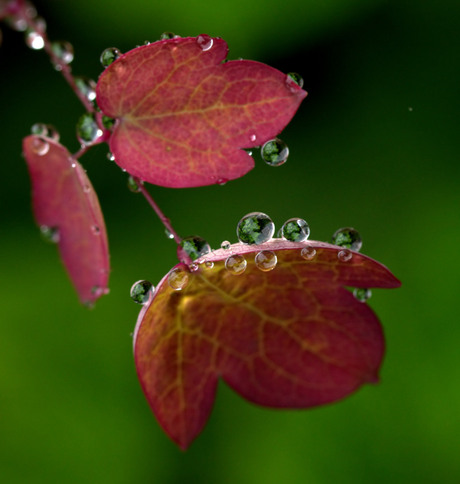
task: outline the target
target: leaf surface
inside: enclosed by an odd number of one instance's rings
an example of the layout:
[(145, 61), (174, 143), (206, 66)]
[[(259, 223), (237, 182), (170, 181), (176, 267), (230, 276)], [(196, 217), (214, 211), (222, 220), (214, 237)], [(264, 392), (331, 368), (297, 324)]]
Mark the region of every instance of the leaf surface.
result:
[[(189, 273), (189, 284), (181, 291), (171, 289), (166, 277), (160, 282), (153, 297), (140, 313), (134, 337), (134, 351), (137, 370), (143, 390), (162, 428), (184, 450), (202, 429), (211, 411), (219, 377), (247, 400), (261, 405), (283, 408), (304, 408), (323, 404), (343, 398), (366, 382), (376, 382), (384, 351), (384, 342), (381, 325), (372, 310), (364, 303), (360, 302), (343, 286), (392, 288), (401, 285), (387, 268), (370, 258), (355, 252), (351, 260), (343, 262), (338, 259), (339, 247), (319, 242), (295, 243), (274, 239), (266, 244), (255, 246), (236, 244), (229, 250), (220, 249), (195, 262), (214, 261), (213, 269), (200, 263), (198, 271)], [(277, 255), (278, 263), (271, 272), (262, 272), (255, 266), (254, 257), (260, 250), (271, 250)], [(247, 267), (243, 274), (235, 276), (225, 268), (225, 259), (232, 253), (245, 255)], [(309, 262), (300, 256), (302, 247), (316, 248), (316, 257)]]
[[(109, 269), (108, 243), (105, 225), (97, 196), (82, 166), (73, 158), (65, 147), (49, 139), (31, 135), (23, 139), (23, 151), (28, 167), (32, 183), (32, 199), (35, 218), (39, 226), (55, 230), (61, 258), (82, 303), (91, 305), (99, 297), (108, 292), (107, 288)], [(37, 148), (46, 142), (49, 147), (46, 153), (40, 155)]]
[[(254, 160), (244, 149), (258, 146), (279, 134), (289, 122), (307, 93), (279, 71), (261, 63), (245, 60), (223, 62), (228, 52), (227, 44), (221, 39), (202, 35), (196, 38), (183, 38), (164, 40), (136, 48), (121, 56), (102, 73), (97, 84), (97, 103), (104, 113), (118, 120), (110, 141), (110, 149), (119, 165), (133, 175), (153, 184), (179, 188), (222, 183), (242, 176), (254, 167)], [(200, 46), (200, 38), (212, 43), (212, 47), (204, 51)]]

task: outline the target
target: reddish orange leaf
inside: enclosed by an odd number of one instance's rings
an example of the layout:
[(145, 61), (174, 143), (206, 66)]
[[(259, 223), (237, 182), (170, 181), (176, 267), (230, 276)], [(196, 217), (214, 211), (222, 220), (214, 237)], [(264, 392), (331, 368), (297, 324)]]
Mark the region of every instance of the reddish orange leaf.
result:
[(82, 302), (87, 305), (94, 303), (98, 297), (108, 292), (107, 286), (109, 269), (108, 246), (105, 224), (96, 194), (83, 168), (69, 153), (65, 147), (50, 139), (32, 135), (23, 139), (23, 152), (28, 165), (32, 183), (32, 193), (34, 214), (38, 225), (52, 235), (59, 246), (61, 258)]
[[(151, 407), (163, 429), (184, 450), (202, 429), (211, 411), (219, 377), (245, 398), (260, 405), (288, 408), (304, 408), (323, 404), (343, 398), (365, 383), (376, 382), (384, 351), (384, 341), (380, 323), (368, 305), (359, 301), (343, 286), (392, 288), (400, 286), (399, 281), (381, 264), (354, 251), (350, 260), (343, 262), (337, 257), (343, 248), (319, 242), (295, 243), (276, 239), (259, 246), (236, 244), (229, 250), (220, 249), (198, 260), (199, 270), (187, 273), (190, 282), (181, 290), (172, 290), (166, 276), (159, 284), (153, 297), (140, 313), (134, 337), (135, 361), (140, 382)], [(255, 255), (263, 250), (275, 253), (278, 261), (276, 267), (268, 272), (263, 272), (255, 265)], [(224, 264), (230, 254), (241, 254), (247, 261), (246, 270), (239, 276), (232, 274)], [(316, 254), (312, 260), (305, 260), (301, 255), (301, 248), (315, 248)], [(270, 265), (270, 257), (259, 257), (259, 262)]]
[(165, 40), (139, 47), (121, 56), (102, 73), (97, 86), (97, 103), (104, 113), (118, 120), (110, 141), (110, 148), (118, 165), (145, 181), (163, 186), (180, 188), (221, 183), (242, 176), (255, 166), (252, 157), (242, 149), (258, 146), (277, 135), (289, 122), (307, 93), (280, 71), (258, 62), (243, 60), (222, 63), (228, 52), (227, 44), (221, 39), (203, 35), (196, 38), (181, 38)]

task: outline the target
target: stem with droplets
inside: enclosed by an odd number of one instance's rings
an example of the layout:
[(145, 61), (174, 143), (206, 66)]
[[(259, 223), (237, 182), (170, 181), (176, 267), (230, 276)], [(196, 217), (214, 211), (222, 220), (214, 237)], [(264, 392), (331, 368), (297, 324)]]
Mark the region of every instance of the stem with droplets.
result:
[(43, 26), (27, 13), (27, 9), (32, 7), (35, 8), (30, 2), (27, 3), (23, 0), (18, 0), (10, 5), (9, 12), (18, 18), (26, 22), (28, 29), (35, 32), (41, 36), (44, 44), (43, 48), (48, 55), (52, 63), (61, 73), (71, 88), (89, 113), (96, 111), (93, 105), (80, 90), (76, 84), (69, 65), (61, 60), (57, 54), (53, 51), (52, 44), (49, 39)]

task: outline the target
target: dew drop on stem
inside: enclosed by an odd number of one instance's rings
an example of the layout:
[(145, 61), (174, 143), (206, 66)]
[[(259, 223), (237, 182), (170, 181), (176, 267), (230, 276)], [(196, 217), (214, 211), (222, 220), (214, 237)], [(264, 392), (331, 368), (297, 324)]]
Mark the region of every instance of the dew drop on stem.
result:
[(89, 78), (82, 76), (74, 76), (74, 81), (79, 91), (87, 100), (91, 102), (96, 99), (96, 82)]
[(54, 54), (57, 58), (59, 63), (56, 67), (60, 64), (68, 65), (73, 61), (74, 57), (74, 50), (72, 44), (66, 41), (55, 41), (51, 43), (51, 48)]

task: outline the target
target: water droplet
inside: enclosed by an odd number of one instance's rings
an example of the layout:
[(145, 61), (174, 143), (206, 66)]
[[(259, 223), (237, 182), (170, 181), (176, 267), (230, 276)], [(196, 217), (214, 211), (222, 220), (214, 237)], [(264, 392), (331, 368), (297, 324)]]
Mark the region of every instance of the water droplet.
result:
[(49, 124), (39, 123), (35, 123), (31, 128), (31, 133), (36, 135), (41, 136), (52, 139), (53, 141), (58, 142), (60, 137), (60, 136), (57, 130), (53, 126)]
[(347, 249), (342, 249), (344, 250), (339, 251), (337, 255), (338, 259), (342, 262), (347, 262), (351, 260), (353, 255), (351, 251)]
[(254, 143), (257, 139), (257, 135), (255, 133), (251, 133), (253, 134), (250, 134), (249, 138), (252, 143)]
[(105, 128), (109, 130), (111, 130), (113, 127), (117, 119), (104, 115), (102, 117), (102, 123)]
[(362, 240), (360, 235), (356, 229), (350, 227), (346, 227), (337, 230), (332, 237), (332, 244), (352, 250), (359, 251), (362, 246)]
[(224, 178), (218, 178), (216, 182), (218, 185), (222, 186), (226, 185), (226, 184), (228, 181), (228, 179)]
[(276, 267), (277, 261), (277, 257), (274, 252), (265, 250), (258, 253), (255, 257), (255, 263), (257, 268), (263, 272), (267, 272), (272, 270)]
[(43, 49), (43, 48), (45, 44), (43, 36), (41, 34), (34, 30), (28, 30), (25, 35), (25, 42), (28, 47), (34, 50), (38, 50)]
[(94, 235), (100, 235), (101, 231), (99, 226), (97, 225), (92, 225), (91, 227), (91, 231), (92, 231)]
[(131, 176), (128, 177), (127, 185), (129, 190), (134, 193), (139, 193), (141, 190), (140, 185), (144, 182), (138, 180)]
[(229, 250), (231, 246), (230, 242), (226, 240), (221, 243), (221, 248), (225, 250)]
[(199, 267), (198, 264), (194, 263), (193, 263), (189, 265), (189, 269), (191, 272), (195, 272), (198, 271)]
[(78, 76), (74, 78), (75, 84), (80, 92), (87, 100), (91, 102), (96, 99), (96, 82), (89, 78), (82, 76)]
[(171, 240), (175, 239), (174, 238), (174, 234), (173, 234), (167, 229), (165, 229), (165, 233), (167, 238)]
[(108, 160), (111, 161), (115, 161), (115, 156), (112, 154), (114, 153), (108, 152), (107, 155), (106, 154)]
[(73, 162), (72, 164), (71, 162), (71, 167), (73, 168), (77, 168), (75, 167), (77, 166), (75, 162)]
[(207, 241), (202, 238), (198, 236), (190, 236), (183, 239), (182, 240), (180, 245), (192, 260), (198, 259), (200, 257), (210, 252), (211, 250), (210, 246)]
[(279, 166), (285, 163), (288, 157), (289, 153), (289, 149), (284, 141), (280, 140), (279, 138), (275, 138), (266, 142), (261, 149), (261, 154), (262, 158), (268, 165), (273, 166)]
[(307, 240), (310, 234), (310, 230), (309, 226), (305, 220), (298, 218), (291, 218), (283, 224), (281, 231), (282, 231), (282, 238), (289, 241), (297, 242), (301, 242)]
[(247, 244), (261, 244), (266, 242), (272, 238), (275, 228), (274, 224), (268, 215), (260, 212), (253, 212), (246, 215), (238, 222), (237, 231), (237, 235), (240, 242)]
[(205, 261), (205, 267), (209, 269), (212, 269), (214, 266), (214, 262), (212, 261)]
[(56, 66), (63, 64), (67, 65), (73, 61), (74, 57), (74, 50), (72, 44), (66, 41), (55, 41), (51, 43), (51, 48), (54, 54), (57, 58), (57, 62)]
[(77, 136), (80, 142), (85, 145), (90, 145), (102, 135), (102, 130), (100, 130), (95, 119), (94, 113), (84, 113), (79, 119), (77, 123)]
[(300, 74), (293, 72), (291, 72), (287, 74), (286, 80), (286, 84), (289, 89), (294, 92), (298, 90), (298, 87), (302, 88), (304, 84), (304, 81)]
[(50, 227), (45, 225), (41, 225), (40, 228), (40, 234), (43, 239), (44, 240), (51, 243), (58, 243), (60, 239), (60, 235), (59, 230), (57, 227)]
[(213, 45), (213, 38), (206, 34), (202, 34), (197, 37), (197, 42), (198, 46), (203, 50), (201, 51), (207, 51), (211, 49)]
[(160, 40), (173, 39), (177, 37), (173, 32), (172, 32), (166, 31), (168, 32), (163, 32), (160, 36)]
[(144, 280), (139, 280), (133, 284), (130, 290), (130, 296), (135, 303), (140, 304), (146, 304), (154, 293), (154, 287), (151, 282)]
[(111, 291), (107, 288), (98, 286), (93, 286), (91, 290), (91, 292), (96, 298), (100, 297), (109, 293)]
[(50, 146), (48, 142), (45, 138), (39, 137), (35, 137), (32, 141), (32, 151), (36, 154), (40, 156), (42, 156), (48, 153)]
[(245, 271), (247, 266), (247, 262), (243, 255), (238, 254), (232, 255), (227, 258), (225, 262), (225, 266), (228, 271), (233, 275), (241, 275)]
[(252, 157), (253, 153), (252, 149), (245, 149), (246, 153), (250, 156)]
[(168, 276), (168, 283), (171, 288), (175, 290), (182, 290), (188, 285), (190, 277), (188, 272), (182, 267), (177, 267), (170, 272)]
[(106, 68), (116, 60), (122, 55), (118, 48), (112, 47), (110, 47), (105, 49), (102, 53), (100, 57), (100, 61), (102, 65), (102, 67)]
[(312, 247), (304, 247), (301, 251), (301, 255), (305, 260), (309, 261), (313, 260), (316, 256), (316, 250)]
[(361, 302), (365, 302), (371, 297), (372, 293), (370, 289), (364, 288), (355, 288), (353, 292), (353, 294), (357, 300)]

